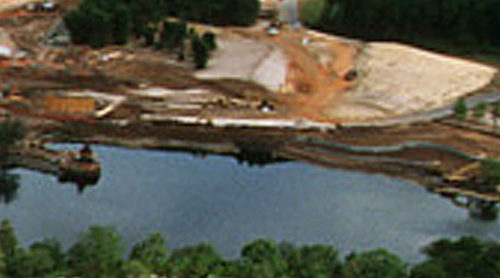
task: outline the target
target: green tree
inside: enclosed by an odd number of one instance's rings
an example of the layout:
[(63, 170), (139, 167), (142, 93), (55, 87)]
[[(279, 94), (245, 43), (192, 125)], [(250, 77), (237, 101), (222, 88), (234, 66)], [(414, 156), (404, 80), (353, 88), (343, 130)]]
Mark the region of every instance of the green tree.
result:
[[(22, 250), (16, 253), (13, 258), (12, 262), (10, 274), (14, 277), (24, 278), (41, 277), (54, 277), (56, 273), (57, 267), (57, 263), (51, 256), (50, 252), (47, 250), (39, 248), (35, 248), (37, 249)], [(56, 274), (62, 274), (61, 272)]]
[(113, 228), (108, 227), (92, 226), (87, 232), (82, 235), (80, 240), (73, 245), (69, 250), (68, 254), (70, 266), (74, 275), (84, 277), (111, 277), (116, 275), (120, 270), (120, 265), (122, 262), (122, 258), (124, 251), (124, 247), (119, 237), (115, 232)]
[(432, 244), (424, 249), (424, 252), (434, 260), (438, 261), (445, 271), (448, 277), (466, 278), (467, 277), (483, 277), (481, 276), (477, 276), (478, 265), (481, 265), (481, 261), (483, 260), (483, 244), (478, 240), (472, 237), (464, 237), (456, 241), (444, 240), (440, 240)]
[(0, 252), (0, 278), (8, 277), (7, 274), (8, 269), (7, 266), (7, 259), (3, 251), (1, 249)]
[(482, 103), (474, 107), (473, 114), (474, 118), (477, 120), (479, 120), (485, 116), (487, 108), (487, 105), (484, 103)]
[(302, 22), (308, 26), (312, 27), (316, 27), (320, 26), (320, 22), (321, 22), (323, 14), (327, 6), (327, 0), (311, 0), (304, 2), (303, 6), (301, 9), (300, 14), (300, 18)]
[(337, 251), (333, 247), (322, 245), (314, 245), (312, 246), (305, 246), (300, 249), (299, 254), (299, 264), (295, 266), (294, 275), (296, 277), (304, 278), (311, 277), (324, 278), (341, 277), (341, 264), (339, 260)]
[(269, 277), (283, 277), (287, 274), (288, 270), (287, 262), (282, 257), (278, 246), (273, 240), (259, 239), (244, 246), (241, 252), (242, 259), (247, 261), (252, 267), (252, 276)]
[(89, 24), (90, 31), (88, 42), (89, 45), (94, 48), (100, 48), (105, 46), (111, 43), (113, 35), (113, 18), (111, 14), (106, 11), (93, 6), (91, 6), (88, 16), (91, 20), (86, 24)]
[(484, 160), (481, 164), (481, 173), (483, 178), (488, 185), (496, 185), (500, 184), (500, 161), (492, 159), (486, 159), (488, 160)]
[(146, 46), (151, 46), (155, 44), (155, 34), (157, 30), (155, 27), (153, 27), (147, 26), (145, 30), (143, 35), (145, 39), (145, 42)]
[(447, 276), (445, 270), (444, 270), (442, 265), (436, 261), (432, 260), (429, 260), (419, 264), (412, 268), (410, 278), (447, 278)]
[(370, 251), (359, 254), (355, 254), (349, 257), (344, 270), (344, 278), (403, 278), (407, 277), (407, 272), (405, 263), (402, 262), (399, 257), (383, 249), (377, 249), (379, 250)]
[(187, 36), (187, 26), (186, 22), (182, 21), (168, 21), (164, 22), (162, 31), (160, 35), (160, 48), (171, 50), (174, 50), (182, 46)]
[(73, 42), (77, 44), (86, 44), (97, 48), (102, 47), (112, 42), (113, 34), (113, 19), (112, 12), (106, 10), (105, 7), (116, 7), (116, 2), (115, 5), (111, 5), (109, 1), (98, 2), (91, 0), (85, 0), (78, 9), (72, 11), (65, 16), (65, 22), (72, 35)]
[(498, 119), (500, 116), (500, 103), (496, 103), (492, 104), (492, 111), (494, 127), (494, 131), (496, 132), (498, 128)]
[(459, 98), (454, 107), (454, 114), (456, 119), (460, 121), (465, 121), (467, 118), (467, 112), (468, 112), (466, 103), (464, 98)]
[[(491, 52), (491, 48), (498, 48), (499, 37), (493, 29), (500, 21), (498, 16), (500, 8), (496, 0), (475, 1), (469, 0), (405, 0), (401, 1), (393, 0), (366, 0), (362, 1), (342, 0), (327, 0), (321, 14), (321, 18), (317, 27), (325, 31), (371, 40), (396, 40), (413, 43), (433, 49), (450, 52), (459, 49), (461, 53)], [(307, 8), (318, 4), (309, 0), (303, 9), (304, 14), (313, 14), (318, 10)]]
[(90, 29), (88, 25), (86, 25), (87, 19), (86, 13), (88, 10), (88, 5), (82, 4), (79, 9), (74, 10), (70, 12), (66, 15), (64, 19), (65, 23), (69, 30), (71, 34), (72, 41), (76, 44), (83, 44), (88, 42), (90, 35)]
[(20, 175), (11, 173), (6, 170), (4, 170), (0, 169), (0, 201), (6, 203), (4, 204), (8, 204), (17, 198), (17, 192), (19, 188), (19, 176)]
[(209, 56), (209, 49), (206, 44), (202, 41), (198, 35), (194, 35), (191, 40), (191, 44), (193, 52), (194, 57), (194, 61), (196, 69), (202, 69), (206, 68), (208, 62)]
[(225, 2), (225, 8), (224, 10), (228, 16), (229, 22), (227, 23), (231, 25), (248, 26), (253, 25), (256, 21), (260, 12), (260, 0), (227, 0), (220, 2)]
[(214, 277), (227, 277), (250, 278), (256, 278), (252, 273), (251, 265), (241, 260), (234, 260), (230, 261), (224, 261), (219, 264), (214, 268), (213, 273)]
[(14, 228), (9, 220), (7, 218), (1, 222), (0, 227), (0, 251), (2, 260), (0, 264), (4, 267), (5, 271), (3, 271), (11, 276), (15, 274), (16, 266), (16, 257), (18, 253), (22, 251), (22, 249), (18, 247), (18, 240)]
[(214, 0), (210, 1), (202, 0), (191, 0), (187, 1), (183, 0), (172, 0), (170, 3), (172, 8), (168, 11), (169, 14), (177, 17), (192, 21), (197, 21), (217, 25), (231, 25), (248, 26), (254, 24), (258, 17), (260, 10), (260, 0)]
[(51, 259), (51, 260), (55, 262), (55, 268), (58, 270), (63, 270), (67, 268), (66, 260), (66, 256), (62, 249), (61, 243), (56, 239), (52, 238), (48, 238), (43, 240), (39, 242), (34, 243), (30, 248), (33, 252), (40, 251), (47, 252)]
[(113, 12), (114, 12), (113, 17), (113, 40), (114, 44), (123, 45), (127, 43), (130, 35), (131, 23), (131, 18), (130, 11), (128, 6), (124, 4), (118, 4)]
[(150, 278), (152, 273), (151, 274), (151, 270), (139, 261), (131, 259), (123, 263), (122, 268), (122, 272), (120, 276), (120, 277), (129, 278)]
[(213, 51), (217, 49), (216, 35), (212, 32), (208, 31), (203, 34), (201, 39), (209, 49), (211, 51)]
[(1, 222), (0, 227), (0, 248), (7, 257), (11, 257), (14, 256), (18, 248), (18, 241), (14, 228), (9, 220), (5, 219)]
[(21, 121), (15, 119), (10, 121), (10, 119), (4, 121), (0, 123), (0, 154), (4, 156), (9, 147), (10, 147), (18, 141), (23, 139), (26, 133), (25, 127)]
[(169, 271), (171, 275), (175, 277), (196, 278), (206, 277), (215, 273), (219, 266), (223, 261), (219, 254), (218, 255), (210, 244), (202, 243), (195, 246), (178, 249), (173, 251), (170, 257), (168, 264), (170, 268)]
[(154, 233), (146, 238), (146, 239), (140, 242), (133, 247), (130, 257), (131, 260), (134, 260), (139, 262), (152, 271), (156, 273), (160, 272), (164, 265), (167, 259), (166, 257), (167, 251), (165, 244), (165, 239), (158, 233)]

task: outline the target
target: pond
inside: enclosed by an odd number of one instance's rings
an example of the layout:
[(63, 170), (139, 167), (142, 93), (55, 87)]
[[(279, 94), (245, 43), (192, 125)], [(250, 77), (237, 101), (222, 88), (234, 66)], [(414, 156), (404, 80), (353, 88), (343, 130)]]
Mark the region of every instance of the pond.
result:
[(161, 232), (167, 239), (168, 245), (172, 248), (204, 242), (211, 242), (220, 253), (228, 257), (236, 257), (243, 245), (257, 238), (271, 238), (277, 241), (288, 241), (299, 245), (317, 243), (334, 245), (344, 254), (354, 251), (385, 247), (412, 263), (424, 258), (420, 251), (423, 246), (439, 238), (471, 235), (490, 240), (500, 240), (500, 225), (498, 221), (486, 222), (470, 218), (466, 210), (454, 206), (448, 200), (432, 194), (414, 183), (384, 176), (317, 167), (297, 162), (288, 162), (259, 167), (242, 166), (231, 158), (216, 156), (201, 158), (184, 153), (136, 150), (99, 146), (95, 149), (102, 164), (102, 177), (96, 185), (79, 192), (72, 184), (61, 184), (53, 177), (21, 169), (13, 171), (20, 176), (20, 186), (13, 201), (1, 205), (0, 218), (9, 218), (16, 228), (20, 240), (26, 245), (47, 237), (56, 237), (66, 246), (71, 245), (82, 231), (93, 225), (109, 225), (115, 227), (129, 247), (152, 232)]

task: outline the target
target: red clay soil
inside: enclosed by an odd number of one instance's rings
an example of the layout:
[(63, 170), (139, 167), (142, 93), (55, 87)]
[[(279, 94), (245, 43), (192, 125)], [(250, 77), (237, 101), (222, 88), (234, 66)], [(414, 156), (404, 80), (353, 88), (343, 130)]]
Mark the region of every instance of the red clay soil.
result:
[(268, 37), (268, 39), (277, 44), (284, 52), (289, 61), (289, 65), (286, 82), (293, 95), (284, 95), (280, 100), (289, 107), (287, 107), (291, 115), (300, 118), (304, 118), (319, 121), (337, 122), (333, 119), (329, 119), (323, 116), (321, 112), (327, 108), (327, 106), (336, 101), (339, 92), (346, 90), (351, 86), (351, 82), (346, 81), (342, 78), (349, 70), (353, 69), (358, 50), (356, 46), (333, 40), (325, 41), (328, 45), (334, 58), (332, 63), (325, 66), (320, 63), (314, 53), (310, 51), (302, 43), (302, 39), (306, 34), (301, 31), (290, 31), (285, 29), (277, 37)]
[(0, 13), (0, 19), (9, 19), (23, 17), (30, 16), (34, 16), (38, 14), (43, 15), (46, 13), (38, 12), (32, 12), (24, 10), (16, 10), (14, 11), (9, 11)]

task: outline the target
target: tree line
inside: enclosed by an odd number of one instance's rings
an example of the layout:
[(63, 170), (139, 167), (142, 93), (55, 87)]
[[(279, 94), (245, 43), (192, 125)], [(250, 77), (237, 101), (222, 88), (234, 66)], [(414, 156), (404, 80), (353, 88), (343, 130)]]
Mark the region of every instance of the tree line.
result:
[(78, 44), (87, 44), (93, 47), (100, 47), (111, 44), (125, 44), (131, 36), (151, 38), (151, 33), (166, 16), (173, 16), (182, 21), (195, 21), (217, 25), (230, 25), (247, 26), (252, 24), (256, 21), (260, 8), (260, 0), (214, 0), (210, 1), (202, 0), (84, 0), (78, 8), (68, 13), (65, 17), (65, 22), (71, 32), (73, 41)]
[[(370, 40), (393, 40), (407, 42), (430, 48), (436, 48), (440, 50), (450, 50), (450, 48), (457, 48), (468, 51), (476, 50), (487, 51), (496, 51), (500, 45), (500, 33), (498, 27), (500, 23), (500, 3), (496, 0), (364, 0), (360, 1), (344, 0), (311, 0), (306, 3), (304, 10), (304, 20), (311, 26), (325, 31), (352, 37)], [(316, 12), (318, 7), (322, 13)]]
[(342, 259), (334, 247), (326, 245), (308, 245), (300, 247), (285, 242), (279, 243), (265, 239), (258, 239), (242, 247), (240, 257), (235, 259), (225, 259), (217, 253), (210, 244), (205, 243), (167, 251), (165, 238), (158, 233), (154, 233), (136, 244), (126, 257), (123, 242), (112, 227), (93, 226), (80, 235), (80, 239), (65, 251), (56, 239), (47, 239), (37, 242), (26, 248), (20, 246), (13, 225), (6, 219), (0, 225), (0, 277), (93, 277), (114, 277), (149, 278), (153, 273), (162, 277), (194, 278), (213, 277), (264, 278), (268, 277), (327, 278), (333, 277), (344, 278), (469, 278), (500, 277), (500, 244), (480, 241), (471, 237), (465, 237), (454, 241), (448, 240), (440, 240), (426, 247), (424, 251), (428, 256), (427, 260), (412, 266), (404, 262), (396, 255), (384, 249), (380, 249), (351, 254)]

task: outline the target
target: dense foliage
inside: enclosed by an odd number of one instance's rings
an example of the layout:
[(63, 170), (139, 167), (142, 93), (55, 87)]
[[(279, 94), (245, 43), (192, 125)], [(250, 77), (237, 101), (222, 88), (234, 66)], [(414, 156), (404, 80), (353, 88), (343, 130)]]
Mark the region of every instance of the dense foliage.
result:
[(25, 137), (26, 133), (25, 127), (21, 121), (13, 119), (9, 119), (4, 121), (0, 122), (0, 155), (4, 155), (8, 148), (17, 142)]
[(158, 233), (153, 234), (135, 245), (127, 258), (122, 241), (113, 228), (94, 226), (80, 236), (79, 240), (65, 252), (57, 240), (47, 239), (33, 244), (25, 249), (19, 245), (14, 228), (7, 219), (0, 224), (0, 277), (90, 277), (151, 277), (152, 273), (164, 277), (193, 278), (202, 277), (275, 278), (273, 277), (322, 278), (443, 278), (449, 277), (488, 278), (500, 277), (500, 244), (482, 242), (474, 238), (466, 237), (455, 241), (440, 240), (423, 249), (429, 258), (425, 261), (413, 266), (406, 264), (397, 256), (383, 249), (350, 254), (343, 261), (336, 250), (331, 246), (313, 245), (298, 247), (286, 242), (278, 244), (271, 240), (259, 239), (242, 247), (240, 258), (230, 260), (222, 258), (210, 244), (204, 243), (167, 252), (165, 239)]
[(467, 119), (468, 111), (467, 105), (465, 99), (466, 98), (459, 98), (455, 104), (453, 108), (454, 113), (454, 117), (459, 121), (464, 121)]
[[(344, 0), (312, 0), (306, 6), (304, 17), (307, 24), (326, 31), (353, 37), (371, 40), (394, 40), (407, 42), (441, 50), (446, 50), (457, 47), (464, 50), (473, 50), (492, 51), (497, 49), (500, 44), (500, 35), (498, 27), (500, 23), (500, 4), (498, 0), (366, 0), (359, 1)], [(313, 6), (323, 7), (321, 17), (314, 12)]]
[(188, 20), (202, 22), (221, 26), (228, 25), (248, 26), (254, 24), (258, 16), (260, 8), (260, 0), (213, 0), (209, 1), (203, 0), (166, 0), (170, 6), (169, 14), (181, 18)]
[[(168, 16), (174, 16), (183, 21), (189, 20), (218, 25), (250, 25), (254, 23), (259, 13), (260, 5), (260, 0), (214, 0), (210, 1), (202, 0), (84, 0), (78, 9), (68, 13), (64, 19), (71, 32), (73, 41), (78, 44), (87, 44), (93, 47), (101, 47), (111, 44), (125, 44), (132, 34), (138, 37), (145, 37), (147, 42), (151, 45), (159, 23)], [(176, 28), (180, 26), (166, 24), (163, 32), (174, 31), (176, 35), (180, 34)], [(179, 42), (177, 35), (176, 40), (167, 42), (167, 44)]]
[(496, 186), (500, 184), (500, 161), (495, 159), (487, 159), (483, 161), (482, 160), (481, 171), (481, 175), (485, 182), (489, 185)]

